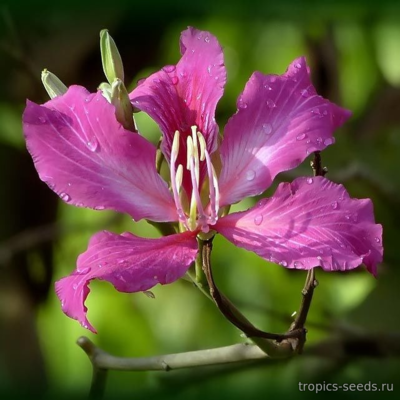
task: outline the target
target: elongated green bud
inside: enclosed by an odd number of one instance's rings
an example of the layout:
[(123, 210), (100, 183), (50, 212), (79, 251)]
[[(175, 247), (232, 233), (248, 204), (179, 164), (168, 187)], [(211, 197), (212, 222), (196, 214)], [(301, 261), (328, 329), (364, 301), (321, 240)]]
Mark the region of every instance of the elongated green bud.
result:
[(108, 30), (105, 29), (100, 32), (100, 46), (102, 63), (104, 72), (107, 79), (110, 84), (114, 84), (113, 83), (115, 79), (120, 79), (123, 83), (124, 79), (124, 71), (121, 57), (114, 41), (110, 35), (109, 36)]
[(58, 96), (62, 95), (66, 93), (68, 89), (63, 83), (57, 76), (46, 69), (42, 70), (41, 78), (44, 86), (50, 98), (52, 99)]
[(116, 110), (116, 117), (119, 122), (127, 129), (133, 131), (137, 131), (133, 117), (133, 108), (130, 102), (129, 96), (125, 86), (120, 79), (116, 79), (111, 86), (111, 103), (115, 106)]

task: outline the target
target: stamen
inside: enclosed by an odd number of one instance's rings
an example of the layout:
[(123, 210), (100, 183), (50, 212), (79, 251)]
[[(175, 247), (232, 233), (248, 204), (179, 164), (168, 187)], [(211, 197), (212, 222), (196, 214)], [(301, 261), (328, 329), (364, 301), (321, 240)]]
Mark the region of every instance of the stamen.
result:
[(215, 224), (218, 218), (219, 204), (219, 189), (217, 177), (213, 166), (211, 162), (210, 156), (207, 150), (205, 150), (205, 154), (208, 176), (209, 180), (210, 200), (210, 207), (211, 215), (209, 221), (210, 224)]
[(206, 142), (204, 136), (198, 130), (197, 135), (200, 146), (200, 161), (204, 161), (205, 159)]
[(178, 156), (180, 140), (180, 134), (178, 130), (176, 130), (173, 141), (171, 152), (171, 164), (172, 162), (172, 158), (174, 157), (175, 162), (177, 157)]
[(196, 131), (197, 133), (197, 125), (196, 127), (195, 125), (191, 127), (192, 133), (193, 149), (194, 159), (194, 163), (196, 175), (196, 180), (198, 184), (199, 182), (200, 171), (199, 162), (198, 142)]
[(190, 170), (191, 167), (190, 160), (193, 156), (194, 158), (194, 147), (192, 138), (189, 135), (187, 138), (187, 170)]
[(195, 172), (194, 157), (190, 158), (191, 170), (190, 168), (191, 173), (192, 187), (193, 187), (190, 212), (190, 217), (189, 224), (191, 224), (195, 227), (192, 228), (195, 229), (196, 225), (196, 207), (198, 212), (198, 219), (203, 231), (207, 233), (209, 229), (207, 223), (207, 219), (205, 215), (201, 200), (200, 194), (198, 188), (198, 183), (196, 179)]
[(176, 182), (177, 191), (179, 192), (182, 184), (183, 178), (183, 168), (182, 164), (179, 164), (178, 168), (176, 172), (176, 178), (175, 176)]
[(177, 130), (174, 137), (171, 153), (170, 174), (171, 182), (171, 186), (173, 193), (174, 200), (178, 215), (179, 219), (184, 225), (186, 229), (189, 229), (188, 220), (184, 212), (179, 193), (182, 182), (183, 172), (182, 164), (178, 166), (178, 171), (175, 170), (175, 165), (178, 154), (179, 148), (179, 138), (180, 136)]

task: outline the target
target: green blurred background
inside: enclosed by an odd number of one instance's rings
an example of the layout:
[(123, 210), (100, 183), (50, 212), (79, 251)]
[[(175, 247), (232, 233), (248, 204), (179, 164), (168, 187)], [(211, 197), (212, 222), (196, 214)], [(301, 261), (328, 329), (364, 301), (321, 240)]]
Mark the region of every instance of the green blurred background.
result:
[[(157, 237), (157, 230), (145, 223), (134, 223), (126, 216), (75, 208), (62, 203), (38, 178), (22, 140), (21, 117), (26, 97), (39, 103), (48, 99), (40, 81), (40, 72), (44, 67), (55, 73), (68, 85), (81, 84), (93, 91), (104, 78), (100, 62), (99, 31), (107, 27), (120, 49), (128, 82), (132, 83), (167, 64), (175, 64), (179, 58), (178, 35), (189, 25), (213, 32), (224, 47), (228, 78), (225, 94), (218, 107), (217, 119), (221, 130), (236, 108), (236, 100), (252, 72), (282, 73), (295, 57), (306, 54), (319, 93), (353, 111), (353, 118), (336, 135), (337, 143), (323, 153), (323, 162), (329, 169), (328, 178), (344, 184), (354, 197), (373, 198), (377, 221), (384, 226), (385, 259), (376, 281), (363, 267), (351, 273), (317, 273), (319, 282), (309, 316), (307, 345), (356, 329), (384, 333), (400, 331), (399, 293), (400, 153), (400, 8), (398, 2), (288, 1), (219, 2), (215, 0), (160, 2), (148, 0), (143, 2), (125, 1), (23, 3), (19, 1), (0, 3), (0, 326), (0, 393), (12, 393), (27, 397), (45, 396), (52, 399), (61, 393), (83, 395), (88, 392), (91, 376), (90, 362), (74, 341), (85, 334), (106, 351), (122, 356), (144, 356), (209, 348), (243, 342), (239, 332), (224, 319), (210, 301), (186, 281), (154, 289), (155, 300), (142, 294), (129, 295), (116, 292), (107, 282), (92, 282), (88, 302), (89, 318), (100, 334), (93, 335), (63, 314), (53, 289), (54, 281), (74, 270), (76, 257), (85, 250), (90, 236), (99, 230), (130, 231), (142, 236)], [(298, 392), (298, 382), (381, 382), (394, 384), (394, 396), (400, 382), (400, 361), (397, 357), (339, 360), (334, 357), (322, 359), (304, 356), (288, 361), (242, 368), (216, 368), (165, 373), (110, 373), (106, 395), (113, 399), (125, 395), (130, 398), (258, 398), (269, 395), (312, 395)], [(275, 332), (287, 330), (289, 317), (299, 306), (305, 273), (285, 270), (237, 248), (218, 236), (214, 243), (213, 262), (216, 279), (222, 289), (259, 328)], [(142, 132), (156, 142), (160, 133), (154, 123), (144, 115), (138, 114), (138, 122)], [(280, 181), (311, 173), (308, 159), (300, 168), (278, 176)], [(249, 208), (257, 199), (251, 199), (234, 206), (235, 210)]]

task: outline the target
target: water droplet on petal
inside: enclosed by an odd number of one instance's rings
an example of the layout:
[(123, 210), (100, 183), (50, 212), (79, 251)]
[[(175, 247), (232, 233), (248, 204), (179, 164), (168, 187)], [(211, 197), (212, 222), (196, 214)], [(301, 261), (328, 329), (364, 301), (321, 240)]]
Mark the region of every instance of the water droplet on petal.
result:
[(306, 136), (306, 134), (304, 133), (300, 134), (295, 138), (299, 141), (304, 140)]
[(179, 78), (176, 76), (172, 77), (171, 80), (173, 85), (177, 85), (179, 81)]
[(338, 203), (339, 202), (335, 201), (331, 203), (331, 207), (334, 209), (337, 209), (338, 207)]
[(375, 237), (375, 239), (376, 243), (380, 243), (380, 241), (381, 241), (379, 237)]
[(272, 87), (270, 85), (266, 84), (264, 84), (264, 88), (270, 91), (272, 90)]
[(328, 114), (328, 111), (325, 109), (322, 114), (325, 116), (329, 115)]
[(304, 266), (302, 262), (300, 261), (295, 261), (294, 263), (294, 267), (297, 268), (303, 268)]
[(41, 116), (38, 118), (40, 122), (45, 123), (46, 121), (47, 120), (43, 117)]
[(105, 208), (106, 207), (102, 205), (98, 205), (97, 207), (96, 205), (94, 209), (97, 210), (104, 210)]
[(351, 216), (348, 214), (345, 215), (346, 220), (350, 220)]
[(251, 181), (254, 180), (255, 176), (256, 176), (256, 172), (253, 170), (248, 170), (246, 173), (246, 179), (247, 181)]
[(296, 63), (295, 66), (298, 70), (299, 69), (301, 68), (301, 64), (300, 63)]
[(328, 138), (324, 140), (324, 145), (328, 146), (329, 145), (333, 144), (334, 143), (334, 139), (332, 138)]
[(276, 107), (276, 105), (274, 101), (270, 99), (268, 99), (267, 102), (267, 106), (271, 109)]
[(161, 83), (161, 80), (158, 78), (154, 78), (153, 81), (153, 83), (157, 83), (155, 84)]
[(322, 139), (321, 137), (318, 137), (316, 140), (317, 143), (320, 144), (321, 144), (323, 140)]
[(87, 272), (90, 272), (91, 268), (90, 267), (86, 267), (86, 268), (81, 269), (83, 270), (78, 270), (79, 274), (83, 274), (82, 275), (89, 273)]
[(204, 39), (205, 42), (208, 43), (210, 42), (210, 40), (209, 36), (206, 36)]
[(279, 265), (281, 265), (285, 267), (288, 265), (286, 261), (284, 260), (283, 260), (279, 262)]
[(60, 197), (63, 201), (68, 202), (72, 199), (71, 198), (67, 193), (63, 192), (60, 195)]
[(77, 284), (73, 284), (73, 290), (76, 290), (78, 286)]
[(313, 178), (309, 177), (310, 178), (306, 178), (308, 179), (306, 180), (308, 184), (312, 184), (313, 182)]
[(263, 215), (260, 214), (258, 215), (254, 218), (254, 221), (255, 225), (259, 226), (262, 223), (263, 219)]
[(264, 123), (262, 126), (263, 132), (267, 135), (269, 135), (272, 131), (272, 125), (269, 123)]
[(305, 89), (301, 91), (301, 95), (306, 98), (309, 97), (309, 93), (307, 89)]
[(246, 102), (244, 102), (240, 101), (239, 104), (239, 108), (242, 109), (246, 109), (248, 106)]
[(98, 142), (96, 138), (94, 137), (89, 141), (87, 143), (87, 147), (88, 147), (90, 151), (95, 152), (98, 148)]
[(175, 65), (168, 65), (162, 68), (163, 70), (164, 71), (168, 73), (173, 73), (171, 72), (175, 71), (176, 67)]

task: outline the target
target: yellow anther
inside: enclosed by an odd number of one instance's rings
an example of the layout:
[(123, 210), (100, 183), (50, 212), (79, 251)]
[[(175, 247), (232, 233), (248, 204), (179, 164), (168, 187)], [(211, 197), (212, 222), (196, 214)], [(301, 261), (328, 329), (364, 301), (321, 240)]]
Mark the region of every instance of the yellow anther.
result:
[(194, 146), (192, 138), (189, 135), (187, 138), (187, 169), (190, 170), (191, 168), (190, 160), (194, 157)]
[(182, 184), (183, 176), (183, 168), (182, 164), (179, 164), (178, 168), (177, 168), (175, 180), (176, 184), (177, 191), (179, 192)]
[(197, 135), (200, 146), (200, 161), (204, 161), (205, 159), (206, 142), (204, 137), (201, 132), (197, 131)]

